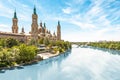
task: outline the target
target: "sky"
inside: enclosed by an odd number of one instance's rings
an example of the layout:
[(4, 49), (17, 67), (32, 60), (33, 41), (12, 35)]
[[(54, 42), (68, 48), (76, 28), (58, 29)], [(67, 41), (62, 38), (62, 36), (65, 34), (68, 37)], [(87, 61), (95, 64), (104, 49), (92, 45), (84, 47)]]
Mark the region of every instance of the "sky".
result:
[(13, 14), (16, 9), (18, 20), (19, 32), (21, 32), (21, 28), (24, 27), (26, 33), (30, 33), (29, 32), (31, 29), (31, 24), (33, 11), (34, 5), (36, 6), (38, 17), (38, 24), (40, 24), (40, 22), (46, 23), (46, 27), (53, 33), (55, 31), (56, 33), (57, 23), (59, 19), (61, 26), (61, 31), (62, 39), (68, 41), (80, 42), (89, 41), (98, 41), (102, 40), (113, 41), (120, 41), (120, 0), (0, 0), (0, 31), (5, 32), (11, 32), (12, 22)]

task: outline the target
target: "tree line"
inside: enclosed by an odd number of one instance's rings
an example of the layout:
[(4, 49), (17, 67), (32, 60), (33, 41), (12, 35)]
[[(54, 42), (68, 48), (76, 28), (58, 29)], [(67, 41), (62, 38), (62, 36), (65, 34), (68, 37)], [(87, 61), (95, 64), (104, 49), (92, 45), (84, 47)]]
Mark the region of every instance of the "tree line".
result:
[(101, 41), (97, 42), (81, 42), (73, 43), (78, 45), (80, 46), (83, 45), (96, 47), (103, 48), (116, 50), (120, 50), (120, 41)]
[(103, 48), (111, 49), (116, 50), (120, 50), (120, 42), (118, 41), (102, 41), (100, 42), (91, 42), (88, 44), (86, 45), (90, 46)]
[[(4, 38), (0, 39), (0, 67), (8, 67), (13, 66), (17, 64), (20, 64), (29, 62), (34, 60), (37, 55), (38, 51), (38, 46), (34, 45), (34, 41), (32, 40), (28, 42), (30, 43), (26, 44), (15, 39), (11, 38), (3, 39)], [(41, 38), (39, 39), (37, 44), (39, 45), (40, 44), (45, 44), (46, 48), (47, 46), (48, 48), (56, 53), (58, 50), (59, 52), (60, 53), (65, 52), (67, 50), (71, 48), (71, 43), (70, 43), (67, 41), (53, 41), (46, 38)], [(42, 60), (42, 57), (39, 59)]]

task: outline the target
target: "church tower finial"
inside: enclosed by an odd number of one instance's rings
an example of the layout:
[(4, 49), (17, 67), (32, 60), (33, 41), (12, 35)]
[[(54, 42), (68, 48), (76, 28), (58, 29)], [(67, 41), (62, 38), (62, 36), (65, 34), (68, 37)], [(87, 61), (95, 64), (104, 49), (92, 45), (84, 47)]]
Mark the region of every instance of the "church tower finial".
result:
[(44, 28), (46, 28), (46, 23), (44, 23)]
[(34, 4), (34, 12), (32, 13), (36, 14), (36, 6)]
[(17, 18), (16, 9), (15, 8), (14, 17), (16, 20)]
[(58, 21), (58, 25), (60, 25), (60, 21)]
[(22, 27), (21, 32), (21, 34), (24, 34), (25, 33), (24, 28), (25, 27)]
[(40, 27), (42, 27), (42, 20), (40, 23)]

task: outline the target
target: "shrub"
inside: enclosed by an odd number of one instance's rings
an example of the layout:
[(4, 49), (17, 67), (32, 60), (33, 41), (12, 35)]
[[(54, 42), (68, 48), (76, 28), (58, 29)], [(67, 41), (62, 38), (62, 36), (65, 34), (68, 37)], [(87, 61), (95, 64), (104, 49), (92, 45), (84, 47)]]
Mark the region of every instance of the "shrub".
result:
[(0, 46), (5, 47), (6, 43), (6, 40), (4, 39), (0, 39)]
[(0, 50), (1, 52), (3, 48), (1, 47), (3, 46), (0, 46)]
[(18, 41), (17, 40), (12, 38), (8, 38), (7, 40), (6, 38), (6, 47), (10, 48), (14, 46), (18, 45)]
[(20, 54), (19, 53), (20, 59), (20, 61), (24, 62), (28, 61), (33, 60), (36, 55), (37, 51), (37, 48), (34, 46), (27, 46), (24, 44), (23, 44), (19, 46)]

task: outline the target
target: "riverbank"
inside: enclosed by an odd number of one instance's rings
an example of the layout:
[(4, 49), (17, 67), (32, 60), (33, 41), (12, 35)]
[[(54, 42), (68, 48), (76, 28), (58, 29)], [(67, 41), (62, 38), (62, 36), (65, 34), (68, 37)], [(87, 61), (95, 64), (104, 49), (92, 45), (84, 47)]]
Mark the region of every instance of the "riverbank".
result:
[(29, 65), (36, 64), (40, 61), (51, 58), (57, 56), (59, 56), (61, 54), (66, 54), (64, 53), (70, 50), (66, 50), (65, 52), (61, 53), (58, 52), (53, 54), (53, 53), (48, 52), (42, 53), (37, 54), (37, 55), (34, 60), (31, 60), (31, 61), (19, 64), (15, 64), (14, 66), (2, 67), (0, 67), (0, 73), (1, 71), (4, 72), (4, 70), (8, 70), (7, 69), (11, 70), (17, 68), (22, 69), (24, 66)]
[(101, 41), (97, 42), (79, 42), (73, 43), (78, 45), (81, 46), (91, 46), (101, 48), (103, 48), (115, 50), (120, 50), (120, 41)]
[[(0, 68), (10, 68), (16, 66), (27, 65), (35, 63), (41, 60), (56, 56), (68, 50), (69, 49), (71, 49), (71, 44), (67, 41), (51, 41), (49, 40), (46, 45), (46, 43), (38, 43), (37, 46), (35, 45), (30, 44), (28, 45), (24, 43), (20, 43), (17, 45), (13, 45), (9, 47), (8, 45), (8, 47), (1, 45), (0, 46)], [(12, 40), (11, 38), (10, 41)], [(16, 41), (17, 43), (17, 40)]]
[(36, 55), (39, 57), (42, 57), (43, 59), (47, 59), (51, 57), (58, 56), (60, 54), (58, 53), (54, 54), (47, 52), (45, 53), (41, 53)]

